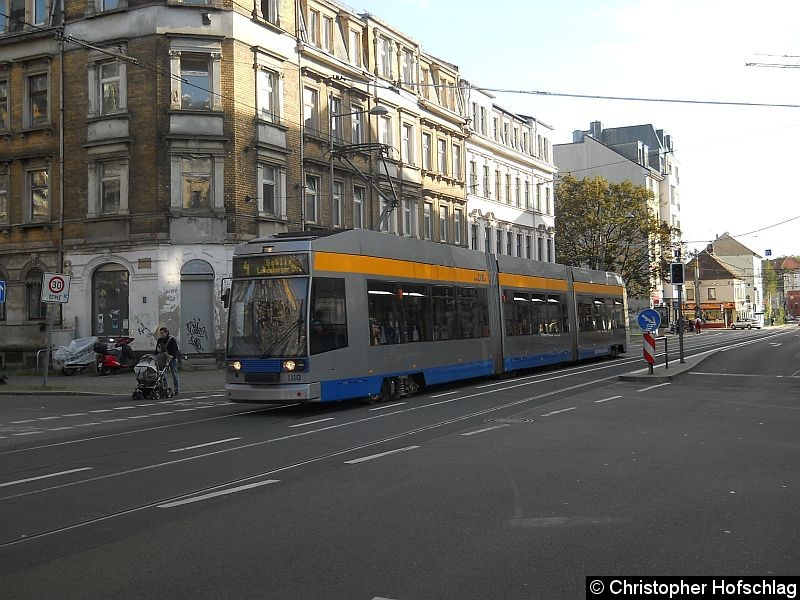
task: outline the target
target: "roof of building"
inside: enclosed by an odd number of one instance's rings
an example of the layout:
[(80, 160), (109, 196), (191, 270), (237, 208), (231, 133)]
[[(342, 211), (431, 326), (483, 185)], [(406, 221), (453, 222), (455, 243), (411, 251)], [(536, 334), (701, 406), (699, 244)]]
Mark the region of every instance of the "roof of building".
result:
[(725, 232), (712, 242), (713, 250), (714, 253), (720, 256), (730, 256), (751, 255), (761, 259), (762, 257), (731, 236), (728, 232)]
[(695, 273), (696, 265), (699, 265), (699, 275), (698, 279), (705, 280), (739, 279), (741, 277), (727, 267), (711, 254), (707, 251), (703, 251), (687, 263), (685, 270), (685, 276), (687, 283), (695, 280)]

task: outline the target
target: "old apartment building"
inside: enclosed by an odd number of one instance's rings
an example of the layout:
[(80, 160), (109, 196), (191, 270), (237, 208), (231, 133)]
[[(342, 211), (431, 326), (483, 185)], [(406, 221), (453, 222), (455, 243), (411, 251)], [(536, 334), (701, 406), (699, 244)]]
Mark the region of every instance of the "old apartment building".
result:
[[(6, 302), (0, 306), (0, 364), (28, 363), (46, 343), (45, 326), (48, 310), (64, 336), (132, 335), (134, 350), (149, 350), (157, 325), (168, 325), (186, 353), (211, 354), (224, 347), (224, 311), (219, 299), (234, 245), (255, 237), (293, 230), (363, 227), (464, 246), (469, 243), (466, 170), (469, 110), (458, 67), (424, 52), (419, 43), (379, 19), (328, 0), (257, 0), (250, 4), (219, 0), (38, 0), (31, 2), (7, 0), (0, 24), (0, 274), (7, 287)], [(40, 301), (42, 273), (70, 274), (70, 302), (46, 305)]]

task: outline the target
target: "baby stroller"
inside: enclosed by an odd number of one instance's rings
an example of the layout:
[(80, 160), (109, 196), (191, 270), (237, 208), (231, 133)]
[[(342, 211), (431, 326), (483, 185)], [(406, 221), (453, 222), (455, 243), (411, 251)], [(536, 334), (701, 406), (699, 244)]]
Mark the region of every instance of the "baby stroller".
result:
[(173, 396), (173, 390), (167, 379), (166, 373), (169, 365), (169, 356), (166, 352), (162, 352), (157, 355), (150, 354), (144, 355), (134, 367), (137, 383), (137, 387), (132, 394), (133, 400), (140, 400), (145, 398), (152, 399), (158, 399), (162, 397), (169, 398)]

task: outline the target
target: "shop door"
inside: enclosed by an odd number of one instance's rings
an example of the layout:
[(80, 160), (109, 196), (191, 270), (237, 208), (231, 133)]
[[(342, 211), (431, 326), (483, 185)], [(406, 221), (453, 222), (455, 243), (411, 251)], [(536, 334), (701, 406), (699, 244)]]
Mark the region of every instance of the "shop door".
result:
[(181, 271), (181, 310), (182, 328), (180, 334), (181, 351), (186, 354), (204, 354), (213, 353), (215, 349), (213, 311), (213, 296), (214, 274), (213, 268), (207, 262), (200, 260), (191, 260), (184, 265)]

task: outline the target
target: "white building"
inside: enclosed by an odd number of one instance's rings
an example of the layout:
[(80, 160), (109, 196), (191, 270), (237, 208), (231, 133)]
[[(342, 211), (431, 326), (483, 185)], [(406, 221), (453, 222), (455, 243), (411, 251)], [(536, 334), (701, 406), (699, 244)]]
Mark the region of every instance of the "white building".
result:
[(493, 95), (469, 87), (468, 109), (470, 137), (466, 140), (468, 236), (470, 247), (494, 254), (504, 254), (555, 263), (553, 180), (556, 172), (551, 145), (552, 128), (533, 117), (515, 114), (495, 104)]

